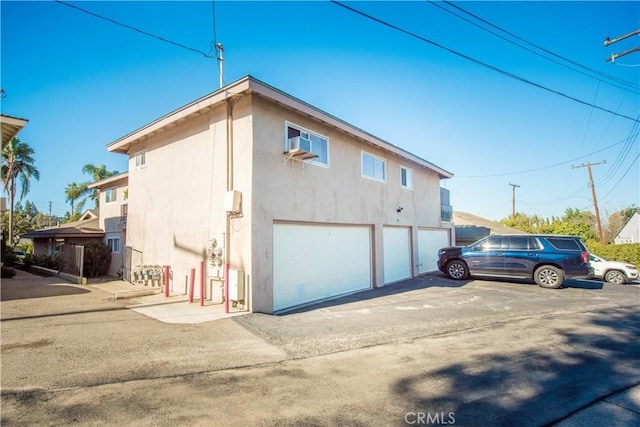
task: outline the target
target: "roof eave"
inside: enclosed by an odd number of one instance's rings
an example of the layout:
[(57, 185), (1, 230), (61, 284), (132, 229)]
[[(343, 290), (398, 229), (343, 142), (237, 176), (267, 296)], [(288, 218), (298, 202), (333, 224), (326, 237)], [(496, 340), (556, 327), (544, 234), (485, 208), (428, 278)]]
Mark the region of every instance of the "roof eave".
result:
[(265, 97), (272, 101), (314, 118), (357, 138), (408, 160), (422, 167), (436, 172), (441, 179), (452, 178), (453, 174), (397, 146), (379, 138), (307, 103), (250, 76), (246, 76), (228, 85), (166, 115), (107, 145), (107, 151), (127, 154), (131, 145), (149, 137), (169, 126), (177, 124), (214, 106), (231, 96), (241, 94), (249, 91)]

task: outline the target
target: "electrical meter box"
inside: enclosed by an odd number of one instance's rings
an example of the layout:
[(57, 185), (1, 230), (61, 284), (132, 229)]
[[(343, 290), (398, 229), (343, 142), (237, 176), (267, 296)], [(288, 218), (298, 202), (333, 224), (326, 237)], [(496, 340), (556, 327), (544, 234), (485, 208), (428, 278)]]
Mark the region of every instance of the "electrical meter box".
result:
[(241, 205), (242, 193), (238, 191), (227, 191), (225, 194), (224, 203), (224, 207), (226, 212), (233, 213), (241, 213)]
[(237, 270), (230, 270), (228, 279), (229, 283), (229, 301), (244, 301), (244, 272)]

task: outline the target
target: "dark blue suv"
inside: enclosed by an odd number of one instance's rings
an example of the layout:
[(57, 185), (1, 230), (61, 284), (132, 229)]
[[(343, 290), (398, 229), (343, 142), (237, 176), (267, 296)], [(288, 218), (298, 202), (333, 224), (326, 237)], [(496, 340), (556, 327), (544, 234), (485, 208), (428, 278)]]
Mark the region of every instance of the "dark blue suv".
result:
[(580, 238), (575, 236), (543, 235), (492, 235), (478, 241), (471, 245), (463, 247), (451, 247), (439, 249), (437, 267), (451, 279), (464, 280), (471, 275), (495, 277), (522, 278), (532, 279), (542, 288), (559, 288), (565, 279), (578, 278), (588, 278), (594, 273), (589, 264), (589, 253)]

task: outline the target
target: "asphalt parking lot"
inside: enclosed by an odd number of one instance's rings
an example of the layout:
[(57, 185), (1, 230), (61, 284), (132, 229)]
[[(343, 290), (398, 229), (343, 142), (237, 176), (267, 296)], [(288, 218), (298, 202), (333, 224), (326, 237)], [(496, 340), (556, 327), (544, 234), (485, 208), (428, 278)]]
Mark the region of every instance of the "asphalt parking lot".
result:
[(542, 289), (530, 281), (484, 280), (455, 281), (446, 278), (440, 273), (434, 273), (396, 284), (313, 305), (276, 316), (253, 314), (236, 318), (237, 322), (282, 348), (295, 357), (304, 357), (385, 343), (402, 341), (485, 325), (498, 324), (514, 319), (543, 316), (558, 313), (576, 313), (608, 308), (640, 304), (640, 285), (616, 285), (590, 280), (567, 280), (561, 289)]
[[(434, 274), (322, 303), (280, 315), (250, 314), (196, 324), (167, 323), (125, 307), (145, 302), (146, 296), (126, 301), (109, 299), (113, 296), (95, 286), (76, 286), (51, 278), (2, 282), (2, 425), (201, 425), (206, 426), (249, 425), (415, 425), (420, 414), (453, 414), (457, 425), (544, 425), (567, 421), (567, 417), (606, 396), (640, 383), (640, 302), (639, 285), (620, 286), (588, 281), (570, 281), (560, 290), (546, 290), (531, 283), (479, 280), (456, 282)], [(626, 425), (639, 425), (638, 412), (625, 411)], [(191, 304), (189, 310), (214, 309)]]

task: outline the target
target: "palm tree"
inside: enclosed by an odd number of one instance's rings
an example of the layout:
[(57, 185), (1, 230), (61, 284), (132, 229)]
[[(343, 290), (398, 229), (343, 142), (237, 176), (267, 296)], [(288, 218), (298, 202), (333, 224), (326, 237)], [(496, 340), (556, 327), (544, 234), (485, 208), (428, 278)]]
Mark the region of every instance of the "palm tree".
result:
[[(104, 164), (99, 165), (87, 164), (82, 167), (82, 172), (91, 175), (94, 182), (116, 175), (120, 172), (117, 171), (108, 171)], [(90, 183), (85, 183), (85, 189), (83, 194), (87, 194), (87, 197), (80, 203), (84, 203), (87, 199), (93, 199), (95, 202), (95, 206), (97, 210), (98, 206), (98, 191), (86, 188)]]
[(27, 143), (21, 142), (18, 138), (13, 138), (2, 150), (2, 159), (1, 174), (4, 188), (10, 199), (9, 226), (9, 234), (8, 239), (13, 245), (13, 222), (15, 199), (17, 191), (18, 181), (20, 181), (20, 201), (29, 191), (31, 177), (39, 181), (40, 175), (38, 170), (34, 165), (35, 161), (33, 157), (35, 151)]
[[(80, 183), (72, 182), (66, 185), (65, 192), (66, 200), (70, 202), (71, 206), (71, 214), (72, 216), (76, 213), (76, 209), (74, 209), (75, 201), (81, 198), (88, 190), (86, 183)], [(84, 205), (85, 200), (81, 200), (77, 206), (77, 210), (81, 211)]]

